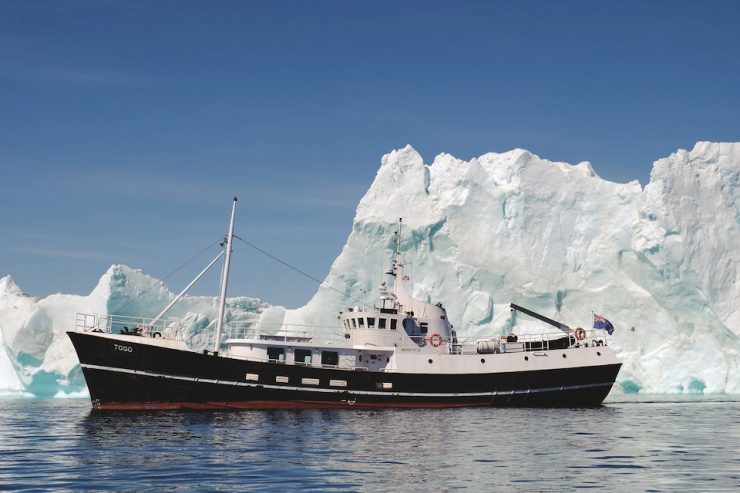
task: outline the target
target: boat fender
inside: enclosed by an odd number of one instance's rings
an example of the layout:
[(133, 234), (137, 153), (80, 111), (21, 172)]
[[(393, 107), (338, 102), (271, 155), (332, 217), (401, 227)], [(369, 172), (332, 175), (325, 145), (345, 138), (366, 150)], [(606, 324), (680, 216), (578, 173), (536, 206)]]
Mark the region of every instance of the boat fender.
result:
[(576, 327), (574, 334), (577, 340), (580, 341), (584, 340), (586, 337), (586, 333), (584, 329), (580, 327), (578, 327), (577, 329)]
[(443, 339), (441, 335), (437, 333), (435, 333), (430, 336), (429, 340), (430, 344), (434, 347), (438, 347), (442, 344)]

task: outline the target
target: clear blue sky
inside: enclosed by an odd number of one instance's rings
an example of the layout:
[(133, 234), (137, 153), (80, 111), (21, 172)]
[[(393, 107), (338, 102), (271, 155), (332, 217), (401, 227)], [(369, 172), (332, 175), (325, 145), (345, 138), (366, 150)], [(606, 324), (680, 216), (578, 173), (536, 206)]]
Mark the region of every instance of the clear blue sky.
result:
[[(740, 140), (740, 2), (732, 1), (486, 1), (482, 2), (236, 1), (0, 1), (0, 276), (10, 273), (29, 294), (88, 293), (111, 263), (124, 263), (161, 278), (224, 234), (232, 195), (240, 196), (237, 233), (322, 279), (350, 233), (355, 206), (373, 180), (382, 154), (406, 144), (412, 144), (429, 162), (442, 151), (467, 159), (489, 151), (502, 152), (520, 146), (550, 160), (591, 161), (601, 176), (614, 181), (648, 180), (652, 161), (700, 140)], [(315, 284), (237, 244), (231, 294), (259, 296), (278, 305), (301, 306), (316, 289)], [(205, 255), (168, 280), (174, 291), (182, 287), (207, 259)], [(216, 294), (218, 281), (211, 276), (195, 293)]]

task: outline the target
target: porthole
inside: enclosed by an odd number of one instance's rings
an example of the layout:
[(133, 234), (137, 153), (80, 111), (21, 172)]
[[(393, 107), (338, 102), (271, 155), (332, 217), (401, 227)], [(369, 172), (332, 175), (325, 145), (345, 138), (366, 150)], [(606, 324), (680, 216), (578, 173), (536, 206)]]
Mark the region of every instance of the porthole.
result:
[(601, 356), (601, 353), (599, 352), (597, 352), (597, 356)]
[(483, 358), (480, 359), (481, 363), (485, 363), (485, 359)]
[(433, 360), (432, 359), (428, 359), (428, 363), (431, 364), (433, 363)]
[(526, 361), (528, 361), (528, 356), (525, 356), (524, 359)]
[(568, 356), (566, 354), (562, 354), (562, 357), (565, 358)]

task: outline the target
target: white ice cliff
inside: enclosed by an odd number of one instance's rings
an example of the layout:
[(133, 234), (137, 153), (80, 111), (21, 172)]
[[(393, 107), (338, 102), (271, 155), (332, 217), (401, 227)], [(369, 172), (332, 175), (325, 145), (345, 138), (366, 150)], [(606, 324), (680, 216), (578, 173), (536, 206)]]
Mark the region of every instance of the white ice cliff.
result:
[[(466, 163), (444, 153), (427, 166), (411, 146), (384, 156), (377, 177), (358, 207), (351, 234), (325, 282), (359, 300), (364, 291), (375, 294), (392, 252), (392, 235), (399, 217), (405, 218), (402, 233), (410, 289), (417, 298), (444, 303), (460, 337), (520, 330), (545, 331), (542, 323), (511, 314), (507, 304), (515, 302), (573, 326), (590, 326), (592, 310), (608, 317), (617, 329), (610, 340), (625, 364), (617, 380), (623, 391), (653, 393), (740, 393), (740, 195), (740, 143), (701, 143), (689, 151), (681, 150), (655, 163), (649, 183), (643, 190), (637, 182), (618, 184), (601, 179), (587, 162), (576, 165), (546, 161), (524, 150), (487, 154)], [(89, 296), (53, 295), (42, 300), (26, 297), (8, 276), (0, 280), (0, 393), (29, 391), (38, 396), (75, 391), (83, 384), (72, 348), (64, 334), (73, 322), (75, 312), (111, 312), (152, 316), (173, 296), (161, 282), (123, 266), (112, 266)], [(251, 298), (235, 298), (229, 301), (229, 316), (234, 319), (337, 325), (337, 312), (358, 303), (322, 287), (304, 308), (284, 311)], [(171, 314), (195, 323), (188, 335), (192, 348), (207, 346), (216, 299), (189, 297)]]

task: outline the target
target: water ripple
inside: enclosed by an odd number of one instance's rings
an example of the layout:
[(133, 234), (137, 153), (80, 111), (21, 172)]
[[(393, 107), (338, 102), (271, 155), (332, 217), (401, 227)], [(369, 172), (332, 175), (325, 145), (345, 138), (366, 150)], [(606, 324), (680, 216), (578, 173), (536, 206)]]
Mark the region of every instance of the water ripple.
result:
[(719, 402), (651, 401), (613, 402), (595, 409), (512, 409), (263, 411), (98, 413), (90, 410), (88, 400), (41, 401), (0, 400), (0, 490), (27, 491), (65, 490), (84, 491), (366, 491), (391, 490), (400, 492), (465, 490), (568, 491), (575, 489), (601, 489), (623, 491), (668, 491), (737, 490), (740, 486), (738, 470), (740, 446), (740, 402), (727, 398)]

